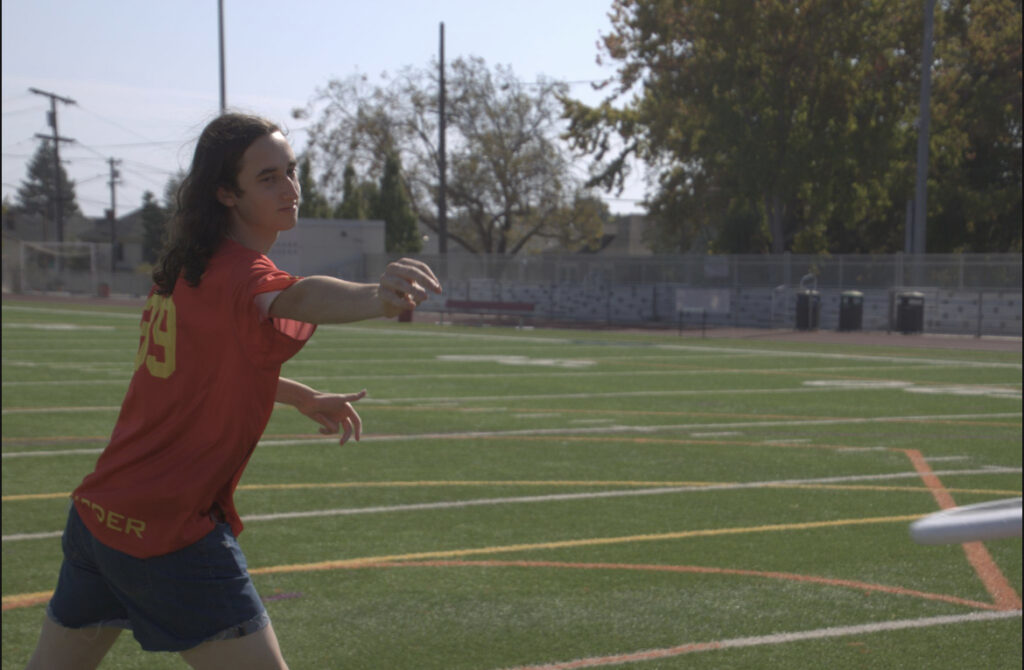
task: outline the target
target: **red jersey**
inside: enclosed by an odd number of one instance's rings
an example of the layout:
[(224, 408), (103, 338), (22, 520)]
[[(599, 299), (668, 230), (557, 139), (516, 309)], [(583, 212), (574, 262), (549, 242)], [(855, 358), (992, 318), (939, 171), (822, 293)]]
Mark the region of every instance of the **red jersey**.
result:
[(166, 554), (194, 543), (215, 527), (210, 513), (219, 508), (237, 536), (243, 527), (233, 502), (233, 492), (273, 410), (281, 365), (300, 350), (316, 328), (310, 324), (262, 316), (254, 300), (259, 294), (286, 289), (300, 279), (281, 271), (265, 256), (227, 238), (211, 259), (197, 288), (179, 278), (171, 297), (151, 292), (142, 315), (135, 370), (110, 441), (94, 468), (72, 495), (82, 520), (103, 544), (139, 558)]

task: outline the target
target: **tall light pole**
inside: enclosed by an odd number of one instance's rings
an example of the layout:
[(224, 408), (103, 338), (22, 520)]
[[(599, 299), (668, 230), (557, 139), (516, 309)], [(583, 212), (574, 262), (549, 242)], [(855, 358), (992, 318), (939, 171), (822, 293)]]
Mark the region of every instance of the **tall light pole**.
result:
[(926, 253), (927, 202), (927, 181), (929, 156), (931, 70), (933, 55), (934, 12), (935, 0), (925, 0), (924, 15), (924, 36), (922, 50), (920, 103), (919, 108), (916, 177), (913, 217), (912, 253), (922, 255)]
[(439, 177), (438, 214), (439, 254), (447, 254), (447, 214), (446, 191), (446, 122), (445, 113), (446, 97), (444, 39), (444, 23), (441, 21), (439, 33), (439, 155), (438, 159)]
[(218, 20), (219, 42), (219, 75), (220, 97), (220, 110), (221, 114), (225, 113), (226, 109), (225, 59), (224, 34), (223, 4), (223, 0), (218, 0)]

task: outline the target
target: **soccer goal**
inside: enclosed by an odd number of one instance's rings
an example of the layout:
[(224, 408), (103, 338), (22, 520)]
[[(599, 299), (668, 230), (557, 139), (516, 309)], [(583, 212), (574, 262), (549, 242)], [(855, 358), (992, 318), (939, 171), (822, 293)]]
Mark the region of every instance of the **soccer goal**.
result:
[(75, 294), (96, 294), (101, 279), (100, 272), (102, 257), (110, 251), (102, 248), (110, 246), (92, 243), (78, 242), (33, 242), (21, 241), (19, 254), (21, 287), (22, 292), (65, 292)]

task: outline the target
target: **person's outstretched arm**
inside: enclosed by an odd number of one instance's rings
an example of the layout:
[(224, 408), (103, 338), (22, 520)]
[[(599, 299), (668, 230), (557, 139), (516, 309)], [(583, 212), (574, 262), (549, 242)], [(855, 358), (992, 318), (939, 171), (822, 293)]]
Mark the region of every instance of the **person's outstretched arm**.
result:
[(388, 265), (379, 282), (375, 284), (356, 283), (325, 276), (313, 276), (302, 279), (280, 293), (270, 306), (269, 316), (317, 324), (344, 323), (379, 317), (393, 317), (404, 311), (413, 309), (429, 297), (429, 292), (441, 293), (441, 285), (431, 269), (424, 263), (411, 259), (402, 259)]
[(341, 433), (340, 444), (344, 445), (353, 435), (358, 442), (362, 431), (362, 420), (351, 404), (368, 395), (365, 390), (350, 394), (323, 393), (290, 379), (280, 376), (275, 401), (292, 406), (321, 425), (320, 433), (325, 435)]

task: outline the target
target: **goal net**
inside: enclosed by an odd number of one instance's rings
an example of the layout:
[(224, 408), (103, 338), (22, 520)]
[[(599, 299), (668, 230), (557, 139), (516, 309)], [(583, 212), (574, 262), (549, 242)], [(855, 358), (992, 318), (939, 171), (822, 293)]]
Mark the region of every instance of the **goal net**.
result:
[(33, 242), (21, 241), (19, 257), (21, 290), (25, 292), (64, 292), (76, 294), (96, 294), (100, 282), (103, 257), (109, 254), (108, 245), (80, 242)]

